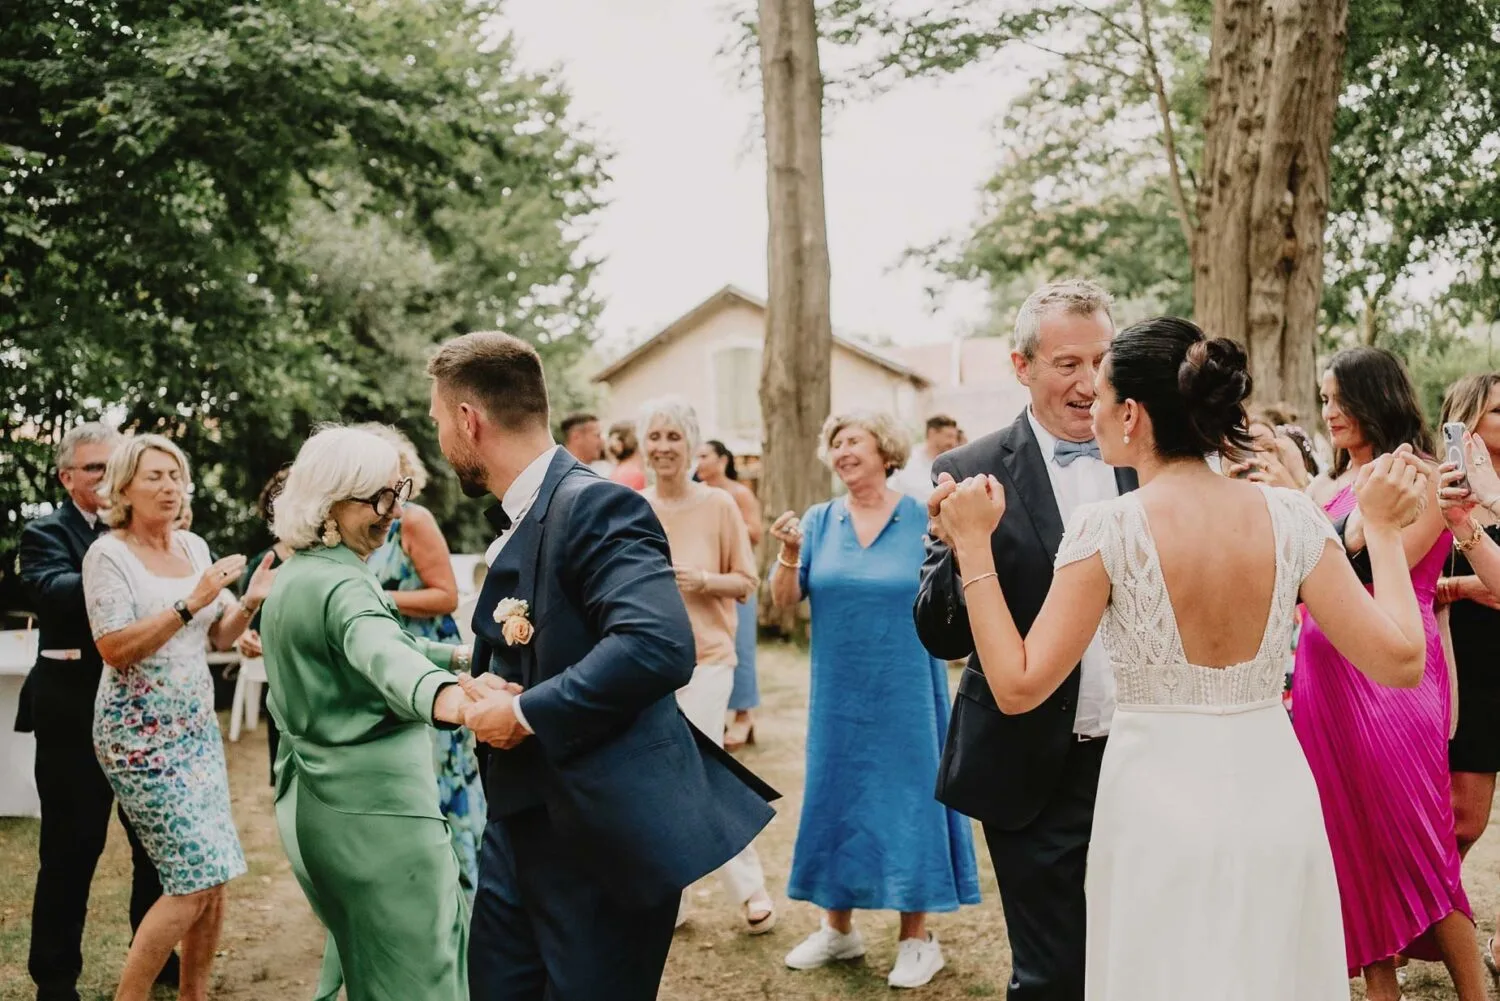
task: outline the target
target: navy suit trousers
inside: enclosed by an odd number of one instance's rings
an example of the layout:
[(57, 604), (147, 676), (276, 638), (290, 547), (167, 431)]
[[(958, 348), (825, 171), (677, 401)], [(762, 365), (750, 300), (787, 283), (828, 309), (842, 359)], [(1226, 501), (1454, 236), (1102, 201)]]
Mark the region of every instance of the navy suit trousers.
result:
[(645, 909), (625, 909), (610, 899), (589, 872), (578, 866), (574, 854), (561, 849), (544, 808), (537, 807), (487, 824), (480, 860), (480, 882), (474, 903), (469, 946), (469, 980), (471, 1001), (647, 1001), (656, 997), (672, 939), (679, 902), (677, 895)]

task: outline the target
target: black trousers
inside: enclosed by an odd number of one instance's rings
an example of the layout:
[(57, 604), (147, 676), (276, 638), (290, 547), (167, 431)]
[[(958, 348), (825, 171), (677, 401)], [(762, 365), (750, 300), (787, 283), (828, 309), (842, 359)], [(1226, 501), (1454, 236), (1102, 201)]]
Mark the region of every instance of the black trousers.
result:
[(480, 883), (474, 903), (469, 946), (469, 981), (471, 1001), (651, 1001), (656, 997), (673, 934), (679, 901), (678, 895), (646, 910), (625, 910), (604, 894), (594, 878), (558, 847), (544, 809), (539, 807), (487, 825), (480, 861)]
[[(106, 841), (114, 794), (96, 759), (91, 736), (92, 686), (82, 708), (80, 686), (64, 662), (39, 665), (29, 680), (36, 742), (35, 776), (42, 812), (39, 842), (40, 863), (34, 896), (28, 967), (40, 999), (66, 1001), (76, 998), (75, 986), (82, 970), (82, 942), (92, 878)], [(133, 932), (162, 892), (158, 873), (122, 811), (118, 813), (132, 850), (133, 874), (129, 916)]]
[(1007, 992), (1007, 1001), (1083, 1001), (1086, 918), (1084, 876), (1105, 739), (1072, 744), (1054, 795), (1035, 820), (1020, 830), (1002, 831), (985, 824), (984, 833), (995, 870), (1012, 953), (1012, 973)]

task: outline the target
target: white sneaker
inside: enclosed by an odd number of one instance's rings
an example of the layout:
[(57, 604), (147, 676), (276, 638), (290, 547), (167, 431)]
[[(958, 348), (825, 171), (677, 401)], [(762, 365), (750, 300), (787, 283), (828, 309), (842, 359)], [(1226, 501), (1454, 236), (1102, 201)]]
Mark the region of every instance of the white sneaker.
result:
[(792, 950), (785, 958), (785, 966), (797, 970), (810, 970), (819, 968), (831, 962), (857, 959), (865, 955), (865, 946), (858, 930), (852, 928), (848, 934), (838, 932), (830, 926), (825, 918), (821, 923), (820, 928)]
[(889, 986), (897, 988), (916, 988), (926, 985), (945, 965), (943, 954), (935, 936), (930, 933), (926, 940), (908, 939), (900, 942), (896, 964), (888, 978)]

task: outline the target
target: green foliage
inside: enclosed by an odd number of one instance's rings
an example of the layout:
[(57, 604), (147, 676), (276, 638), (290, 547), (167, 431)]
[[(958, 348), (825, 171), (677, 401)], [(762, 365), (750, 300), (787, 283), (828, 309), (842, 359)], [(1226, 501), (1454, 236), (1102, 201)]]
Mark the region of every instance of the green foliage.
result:
[[(1201, 151), (1212, 0), (1110, 0), (1097, 3), (1051, 0), (1028, 5), (1002, 0), (946, 0), (925, 4), (881, 0), (821, 0), (819, 29), (851, 68), (830, 89), (885, 88), (910, 78), (955, 73), (980, 65), (1034, 65), (1028, 89), (1005, 111), (997, 172), (985, 186), (983, 214), (964, 237), (914, 251), (943, 275), (982, 280), (1000, 295), (1021, 278), (1077, 273), (1099, 276), (1128, 302), (1181, 313), (1190, 312), (1193, 279), (1148, 59), (1142, 9), (1150, 12), (1149, 38), (1168, 97), (1185, 202), (1191, 215)], [(1403, 343), (1403, 318), (1415, 301), (1441, 302), (1448, 323), (1500, 317), (1500, 163), (1500, 0), (1372, 0), (1350, 4), (1345, 82), (1332, 145), (1325, 323), (1344, 331), (1371, 318), (1376, 338)], [(741, 31), (742, 52), (753, 44), (753, 32)]]
[[(0, 436), (0, 551), (9, 547), (35, 503), (55, 497), (49, 447), (67, 425), (101, 415), (175, 436), (195, 462), (195, 525), (219, 551), (236, 551), (260, 541), (251, 510), (257, 491), (320, 420), (386, 420), (418, 441), (435, 475), (427, 497), (457, 550), (480, 540), (474, 507), (463, 507), (429, 432), (423, 358), (437, 340), (468, 329), (500, 327), (535, 342), (556, 381), (589, 345), (597, 307), (579, 242), (604, 177), (601, 157), (568, 118), (568, 98), (552, 81), (517, 70), (507, 39), (493, 28), (498, 2), (268, 0), (253, 5), (191, 0), (12, 0), (0, 25), (0, 318)], [(563, 384), (562, 403), (579, 392)]]

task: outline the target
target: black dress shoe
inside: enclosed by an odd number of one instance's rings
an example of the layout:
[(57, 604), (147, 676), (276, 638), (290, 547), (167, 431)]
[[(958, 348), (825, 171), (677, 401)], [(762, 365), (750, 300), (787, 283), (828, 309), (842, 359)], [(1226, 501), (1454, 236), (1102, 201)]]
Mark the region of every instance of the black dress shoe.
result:
[(170, 954), (163, 968), (154, 980), (156, 984), (175, 988), (179, 986), (180, 974), (180, 961), (178, 956), (175, 952)]

